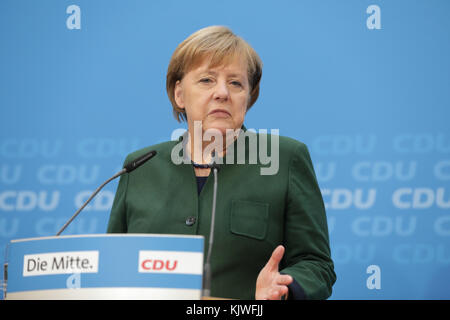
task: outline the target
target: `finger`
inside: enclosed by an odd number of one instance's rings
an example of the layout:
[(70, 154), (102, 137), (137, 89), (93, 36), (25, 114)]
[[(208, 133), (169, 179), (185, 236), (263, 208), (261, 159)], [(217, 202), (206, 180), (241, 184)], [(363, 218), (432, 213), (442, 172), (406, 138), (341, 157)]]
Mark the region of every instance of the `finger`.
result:
[(281, 260), (284, 254), (285, 249), (284, 248), (282, 245), (279, 245), (273, 252), (269, 260), (266, 265), (266, 267), (272, 271), (278, 271), (278, 267)]
[(280, 300), (281, 298), (281, 297), (287, 295), (289, 290), (287, 286), (282, 286), (281, 290), (280, 288)]
[(270, 300), (279, 300), (280, 294), (278, 290), (273, 290), (271, 296), (270, 295)]
[(280, 300), (282, 296), (286, 295), (288, 292), (288, 288), (285, 286), (277, 286), (276, 288), (272, 289), (270, 294), (269, 297), (270, 300)]
[(276, 279), (276, 283), (279, 285), (288, 285), (292, 283), (293, 281), (293, 280), (292, 276), (288, 275), (286, 275), (280, 274)]

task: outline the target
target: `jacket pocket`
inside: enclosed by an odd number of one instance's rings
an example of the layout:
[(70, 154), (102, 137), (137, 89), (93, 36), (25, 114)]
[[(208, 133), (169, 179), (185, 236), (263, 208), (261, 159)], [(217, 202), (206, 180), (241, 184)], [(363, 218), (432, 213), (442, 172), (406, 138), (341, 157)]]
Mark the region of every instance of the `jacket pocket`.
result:
[(230, 231), (235, 234), (261, 240), (265, 239), (267, 232), (269, 212), (269, 204), (267, 203), (238, 200), (232, 201)]

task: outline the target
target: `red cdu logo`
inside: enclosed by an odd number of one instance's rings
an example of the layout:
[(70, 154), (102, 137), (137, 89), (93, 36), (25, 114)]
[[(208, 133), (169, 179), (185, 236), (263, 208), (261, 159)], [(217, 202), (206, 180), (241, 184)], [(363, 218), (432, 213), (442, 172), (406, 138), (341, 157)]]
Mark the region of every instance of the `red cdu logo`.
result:
[(151, 259), (147, 259), (143, 261), (142, 260), (141, 267), (143, 270), (154, 270), (158, 271), (163, 270), (170, 272), (176, 270), (178, 264), (178, 260), (167, 260)]
[(154, 251), (139, 251), (138, 272), (143, 273), (166, 273), (189, 274), (201, 275), (203, 272), (203, 252), (191, 252), (169, 251)]

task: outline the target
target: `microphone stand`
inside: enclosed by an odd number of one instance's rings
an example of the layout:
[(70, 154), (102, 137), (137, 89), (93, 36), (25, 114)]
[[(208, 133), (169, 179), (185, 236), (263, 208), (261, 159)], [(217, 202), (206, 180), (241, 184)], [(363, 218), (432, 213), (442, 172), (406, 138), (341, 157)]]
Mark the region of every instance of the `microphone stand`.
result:
[(204, 269), (204, 276), (203, 293), (203, 297), (210, 297), (211, 293), (211, 266), (210, 262), (213, 242), (214, 238), (216, 203), (217, 191), (218, 179), (217, 175), (218, 171), (218, 166), (214, 161), (212, 168), (214, 176), (214, 186), (213, 193), (212, 210), (211, 221), (209, 241), (208, 249)]
[(76, 212), (64, 225), (58, 232), (55, 236), (59, 236), (67, 227), (78, 215), (87, 205), (100, 191), (103, 187), (111, 181), (115, 179), (127, 171), (124, 167), (123, 169), (107, 180), (92, 193), (88, 200), (84, 202), (84, 203)]
[(59, 236), (67, 227), (78, 215), (87, 205), (98, 193), (103, 187), (111, 181), (115, 179), (125, 173), (129, 173), (136, 169), (155, 156), (157, 152), (153, 150), (139, 157), (133, 161), (124, 166), (124, 168), (107, 180), (99, 187), (95, 190), (89, 198), (77, 211), (64, 225), (57, 233), (56, 236)]

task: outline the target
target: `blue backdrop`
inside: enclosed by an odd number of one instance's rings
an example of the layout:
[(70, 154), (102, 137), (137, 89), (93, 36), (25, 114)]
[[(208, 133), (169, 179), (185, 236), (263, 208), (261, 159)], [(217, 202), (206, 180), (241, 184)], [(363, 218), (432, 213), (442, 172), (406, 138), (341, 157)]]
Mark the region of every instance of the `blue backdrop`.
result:
[[(207, 25), (226, 25), (249, 42), (261, 56), (264, 66), (260, 98), (245, 118), (247, 128), (280, 130), (280, 134), (303, 141), (309, 147), (326, 205), (332, 253), (338, 278), (331, 299), (450, 299), (450, 18), (450, 1), (384, 1), (378, 0), (322, 1), (170, 1), (56, 0), (36, 1), (0, 0), (0, 253), (3, 261), (6, 242), (16, 238), (54, 235), (95, 188), (120, 168), (126, 154), (136, 149), (170, 139), (173, 130), (185, 127), (174, 120), (165, 89), (165, 76), (169, 60), (177, 45), (191, 33)], [(107, 187), (64, 234), (104, 233), (116, 187), (117, 181)]]

